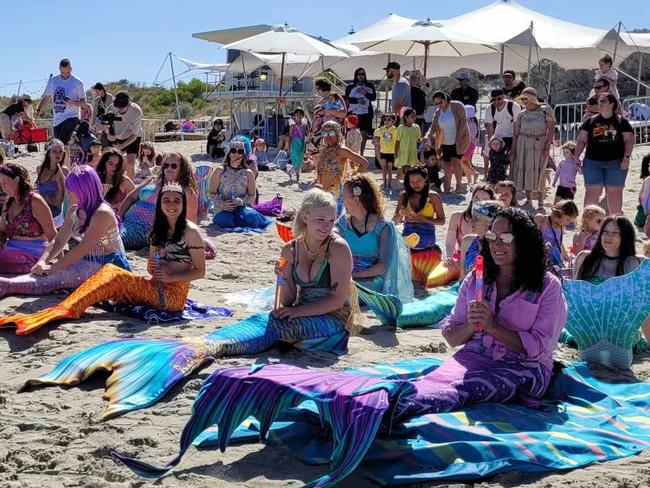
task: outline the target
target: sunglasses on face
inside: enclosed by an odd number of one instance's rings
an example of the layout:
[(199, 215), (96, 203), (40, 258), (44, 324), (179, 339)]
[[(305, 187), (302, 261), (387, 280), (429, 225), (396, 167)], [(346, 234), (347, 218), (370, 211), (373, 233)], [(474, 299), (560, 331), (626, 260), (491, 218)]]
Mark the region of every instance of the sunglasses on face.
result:
[(500, 96), (498, 97), (496, 97), (495, 101), (500, 102), (504, 100), (504, 98)]
[(528, 97), (520, 97), (521, 102), (526, 103), (530, 100), (529, 99)]
[(598, 102), (600, 104), (609, 104), (613, 103), (609, 101), (609, 100), (605, 98), (603, 99), (599, 99)]
[(493, 243), (499, 240), (504, 244), (509, 245), (513, 243), (515, 238), (514, 234), (507, 232), (502, 233), (498, 235), (492, 231), (487, 231), (485, 234), (485, 238), (488, 242)]
[(607, 87), (604, 85), (594, 85), (593, 88), (597, 90), (602, 89)]
[(230, 148), (230, 153), (233, 154), (238, 154), (243, 155), (245, 154), (245, 150), (242, 148), (232, 148), (231, 150)]
[(321, 131), (321, 136), (324, 137), (334, 137), (336, 136), (336, 132), (334, 131)]
[(176, 163), (164, 163), (163, 165), (163, 169), (167, 169), (170, 168), (174, 170), (175, 170), (178, 168), (178, 164)]

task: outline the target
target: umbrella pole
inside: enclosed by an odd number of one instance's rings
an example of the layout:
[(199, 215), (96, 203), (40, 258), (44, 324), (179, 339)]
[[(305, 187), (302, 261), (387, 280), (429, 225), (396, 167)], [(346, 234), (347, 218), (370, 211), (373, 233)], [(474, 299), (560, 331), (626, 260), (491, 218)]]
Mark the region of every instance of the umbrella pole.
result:
[(280, 113), (282, 104), (284, 71), (286, 58), (286, 54), (284, 51), (282, 54), (281, 62), (280, 85), (279, 90), (278, 109), (275, 117), (276, 133), (276, 146), (279, 139), (279, 125), (278, 116)]
[(551, 102), (551, 94), (552, 80), (553, 66), (553, 62), (549, 60), (548, 86), (547, 91), (547, 103), (550, 104)]
[(430, 44), (428, 42), (424, 44), (424, 67), (423, 69), (425, 82), (427, 78), (428, 61)]
[(504, 51), (505, 47), (504, 44), (501, 44), (500, 47), (500, 55), (499, 74), (501, 75), (503, 74), (504, 66)]
[[(385, 93), (385, 97), (384, 112), (388, 112), (388, 93), (389, 89), (388, 85), (389, 81), (387, 75), (388, 71), (385, 71), (386, 84), (384, 85), (386, 86)], [(390, 63), (391, 57), (390, 53), (388, 54), (387, 55), (387, 63)]]
[(527, 77), (526, 82), (528, 86), (531, 86), (530, 76), (531, 68), (532, 49), (533, 29), (533, 23), (532, 20), (529, 29), (529, 37), (530, 35), (529, 44), (528, 56), (527, 69)]

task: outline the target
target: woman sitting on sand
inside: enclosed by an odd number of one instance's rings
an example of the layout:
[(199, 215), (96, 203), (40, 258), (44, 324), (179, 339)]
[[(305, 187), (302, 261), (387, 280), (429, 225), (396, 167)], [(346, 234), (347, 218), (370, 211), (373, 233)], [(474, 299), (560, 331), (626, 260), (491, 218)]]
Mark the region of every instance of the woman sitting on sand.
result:
[(404, 222), (403, 236), (414, 234), (418, 235), (418, 243), (410, 248), (417, 250), (432, 248), (436, 246), (435, 225), (444, 225), (445, 217), (442, 200), (436, 192), (430, 190), (428, 172), (425, 167), (417, 167), (407, 170), (404, 179), (404, 190), (399, 198), (393, 219), (396, 222)]
[(459, 261), (460, 255), (460, 249), (464, 235), (472, 232), (472, 207), (474, 203), (487, 200), (492, 200), (496, 197), (493, 190), (489, 185), (481, 184), (474, 187), (471, 198), (465, 210), (452, 213), (450, 219), (445, 242), (446, 246), (446, 255), (448, 258), (452, 257)]
[[(567, 297), (571, 296), (570, 303), (572, 309), (571, 315), (583, 320), (568, 320), (567, 330), (576, 342), (584, 360), (616, 368), (628, 368), (632, 362), (632, 348), (638, 338), (639, 322), (646, 320), (642, 331), (650, 341), (650, 323), (646, 319), (648, 314), (640, 314), (634, 309), (640, 302), (647, 301), (642, 292), (647, 286), (649, 273), (647, 263), (643, 257), (636, 255), (635, 242), (636, 236), (633, 224), (623, 216), (611, 216), (604, 219), (592, 251), (584, 250), (577, 255), (573, 269), (574, 279), (588, 282), (594, 285), (600, 285), (613, 278), (620, 277), (614, 292), (598, 295), (597, 300), (603, 303), (595, 303), (591, 296), (582, 295), (585, 291), (568, 290)], [(617, 312), (611, 318), (602, 316), (585, 318), (584, 313), (597, 313), (604, 307)], [(644, 263), (643, 269), (634, 272)], [(581, 310), (584, 305), (590, 310)]]
[(167, 153), (163, 161), (162, 170), (155, 184), (152, 177), (145, 180), (126, 196), (120, 207), (119, 214), (122, 219), (121, 235), (126, 249), (140, 249), (148, 245), (147, 237), (151, 230), (154, 219), (158, 191), (166, 182), (177, 182), (184, 188), (187, 204), (186, 214), (189, 221), (196, 222), (198, 209), (198, 189), (191, 163), (187, 157), (179, 153)]
[(245, 159), (247, 152), (245, 141), (239, 140), (232, 140), (228, 154), (225, 157), (223, 167), (217, 168), (211, 176), (209, 193), (213, 195), (214, 199), (213, 209), (215, 213), (213, 224), (225, 228), (232, 228), (261, 231), (270, 225), (272, 221), (251, 207), (255, 200), (257, 190), (254, 171), (247, 168)]
[(37, 168), (36, 191), (43, 197), (50, 208), (54, 218), (61, 213), (65, 194), (64, 187), (64, 180), (68, 170), (67, 168), (64, 170), (68, 157), (63, 143), (57, 139), (52, 139), (46, 151), (43, 164)]
[(187, 205), (185, 192), (178, 183), (168, 183), (159, 191), (153, 228), (149, 238), (150, 246), (147, 270), (153, 278), (148, 278), (132, 273), (112, 264), (107, 264), (89, 278), (63, 301), (57, 305), (33, 314), (15, 315), (0, 320), (0, 325), (14, 322), (17, 326), (17, 334), (31, 333), (51, 321), (69, 318), (77, 319), (88, 307), (105, 300), (136, 305), (144, 305), (171, 312), (182, 311), (187, 298), (190, 282), (202, 278), (205, 273), (205, 257), (202, 237), (197, 226), (186, 218)]
[(343, 185), (342, 198), (346, 213), (337, 221), (337, 230), (349, 245), (352, 253), (354, 266), (352, 276), (355, 281), (372, 290), (397, 296), (404, 302), (413, 300), (413, 286), (411, 280), (410, 259), (408, 251), (401, 237), (397, 232), (393, 223), (384, 220), (383, 198), (372, 176), (358, 174), (347, 180)]
[(0, 274), (24, 274), (29, 272), (43, 253), (48, 243), (56, 237), (57, 232), (54, 227), (51, 211), (42, 196), (34, 192), (26, 169), (16, 164), (9, 163), (0, 166), (0, 188), (6, 195), (6, 200), (0, 216), (0, 236), (4, 236), (7, 240), (0, 247)]
[(321, 147), (319, 153), (313, 157), (317, 160), (316, 167), (316, 177), (314, 183), (320, 185), (323, 189), (331, 194), (340, 201), (337, 202), (339, 213), (342, 209), (342, 203), (340, 197), (342, 187), (342, 183), (348, 174), (348, 160), (354, 165), (353, 173), (362, 173), (366, 170), (368, 163), (364, 157), (347, 149), (344, 145), (344, 139), (341, 130), (341, 125), (336, 122), (330, 121), (324, 123), (320, 132), (321, 140)]
[(135, 186), (129, 177), (125, 175), (124, 158), (121, 152), (111, 148), (108, 148), (103, 152), (96, 169), (103, 187), (105, 191), (104, 198), (115, 210), (119, 211), (121, 204), (128, 194), (134, 190)]
[[(82, 165), (77, 167), (66, 177), (65, 186), (71, 201), (71, 205), (55, 239), (51, 241), (29, 274), (8, 278), (0, 278), (0, 297), (13, 294), (36, 295), (45, 295), (59, 289), (72, 289), (84, 282), (106, 264), (112, 264), (129, 270), (114, 211), (102, 196), (103, 190), (97, 173), (90, 166)], [(71, 237), (78, 241), (77, 245), (63, 255), (63, 251)]]

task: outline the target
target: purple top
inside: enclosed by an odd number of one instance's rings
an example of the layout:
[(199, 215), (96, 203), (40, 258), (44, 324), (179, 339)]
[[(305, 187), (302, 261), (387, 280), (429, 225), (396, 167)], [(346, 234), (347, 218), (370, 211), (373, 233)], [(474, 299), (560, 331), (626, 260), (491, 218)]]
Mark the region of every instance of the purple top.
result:
[[(543, 291), (536, 293), (519, 290), (501, 300), (499, 312), (496, 319), (499, 325), (517, 332), (526, 352), (519, 353), (510, 349), (502, 342), (487, 333), (475, 332), (470, 340), (462, 348), (474, 351), (480, 351), (482, 345), (485, 349), (484, 354), (491, 356), (495, 361), (506, 357), (526, 361), (536, 361), (552, 371), (553, 361), (552, 357), (567, 316), (567, 305), (559, 278), (547, 272), (545, 277)], [(457, 302), (442, 328), (443, 336), (452, 328), (465, 324), (469, 302), (476, 299), (475, 272), (470, 272), (464, 280), (460, 288)], [(496, 292), (487, 292), (485, 300), (489, 302), (491, 311), (495, 315), (496, 301)]]
[(567, 159), (559, 163), (554, 180), (554, 186), (559, 180), (559, 185), (568, 188), (575, 190), (577, 188), (576, 179), (577, 173), (579, 172), (578, 161), (575, 159)]

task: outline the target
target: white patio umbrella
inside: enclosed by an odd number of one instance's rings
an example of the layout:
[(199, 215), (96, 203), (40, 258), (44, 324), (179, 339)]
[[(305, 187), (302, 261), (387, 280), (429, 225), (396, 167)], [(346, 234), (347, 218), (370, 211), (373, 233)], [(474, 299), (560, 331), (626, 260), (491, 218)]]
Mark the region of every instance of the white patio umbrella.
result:
[(348, 57), (346, 53), (328, 44), (286, 25), (276, 25), (270, 30), (223, 46), (224, 49), (231, 49), (268, 54), (281, 54), (280, 97), (282, 96), (284, 69), (287, 54), (327, 57), (338, 57), (343, 58)]
[(460, 57), (481, 54), (493, 53), (498, 50), (496, 45), (476, 39), (470, 35), (458, 32), (442, 23), (442, 22), (428, 20), (418, 21), (402, 29), (383, 34), (378, 32), (374, 39), (367, 37), (361, 42), (351, 42), (362, 49), (400, 55), (424, 57), (424, 76), (426, 77), (429, 56), (453, 57)]

